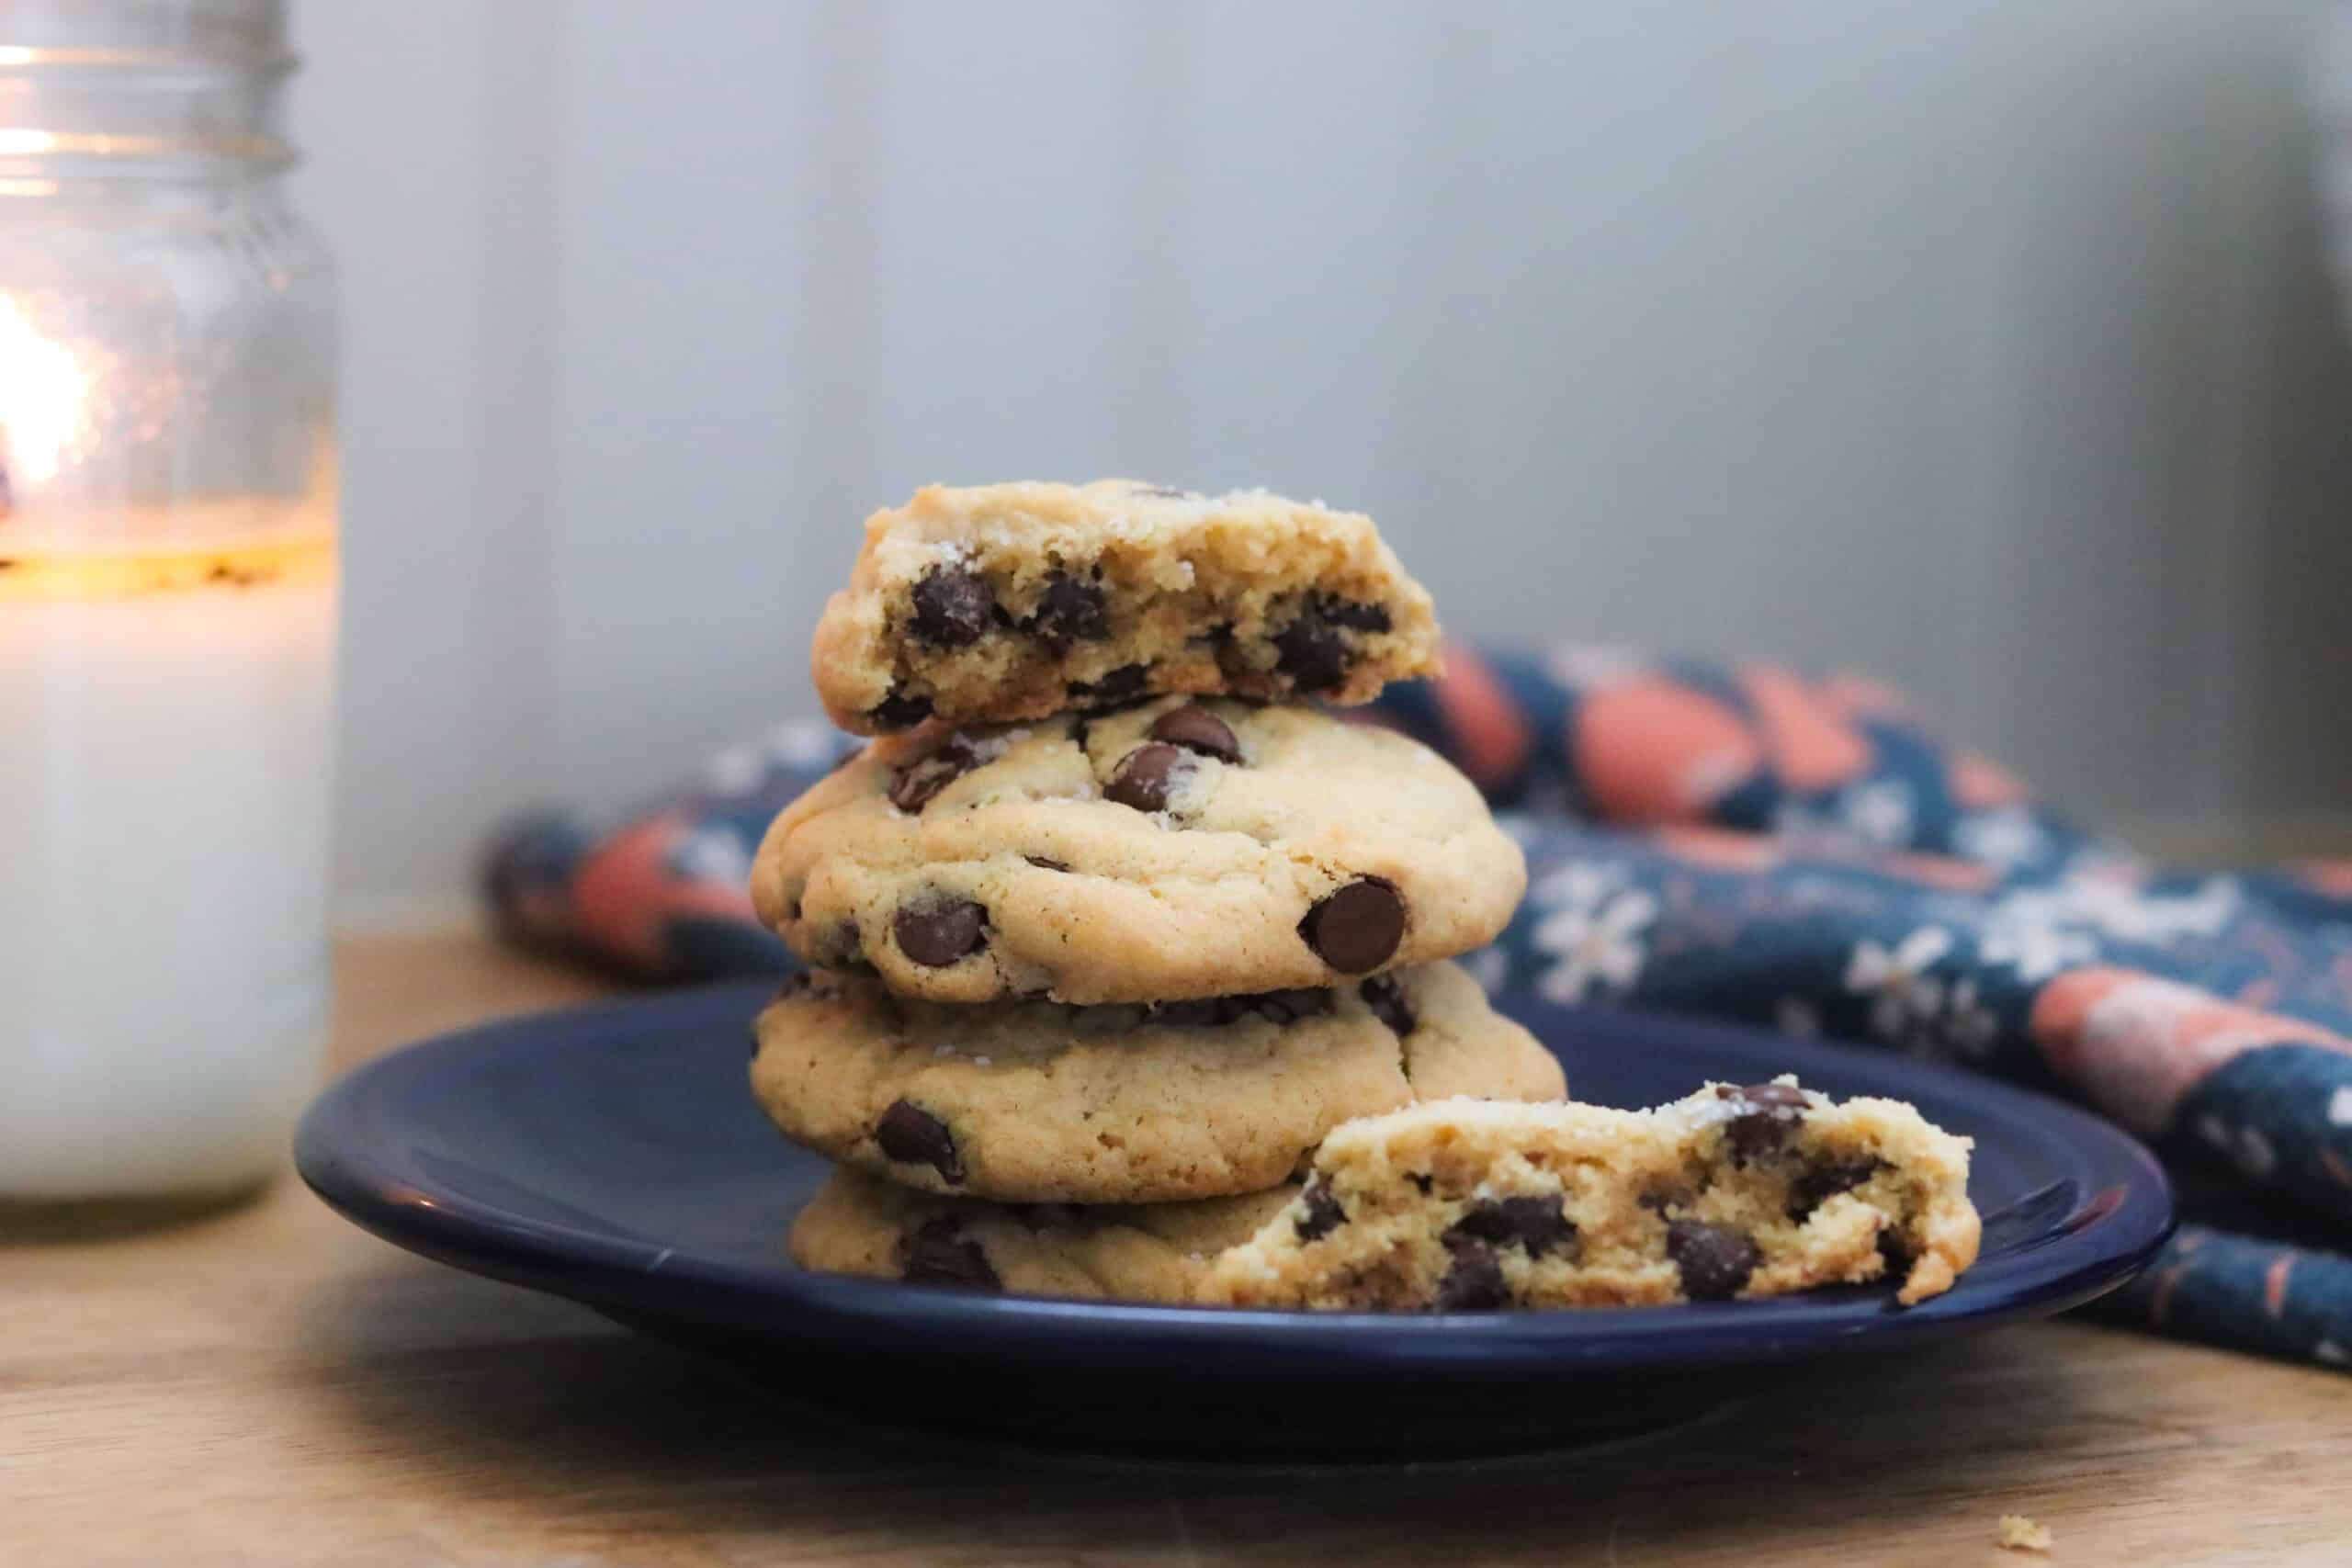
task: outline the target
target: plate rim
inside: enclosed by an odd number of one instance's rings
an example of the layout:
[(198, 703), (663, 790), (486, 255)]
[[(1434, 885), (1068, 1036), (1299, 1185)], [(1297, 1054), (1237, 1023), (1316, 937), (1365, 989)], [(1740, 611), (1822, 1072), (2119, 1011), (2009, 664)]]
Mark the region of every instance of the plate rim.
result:
[[(937, 1289), (803, 1270), (784, 1261), (770, 1267), (584, 1230), (506, 1210), (383, 1163), (367, 1123), (396, 1086), (480, 1051), (532, 1045), (549, 1029), (592, 1028), (614, 1037), (654, 1028), (716, 1027), (741, 999), (745, 1021), (775, 982), (739, 981), (514, 1015), (400, 1046), (346, 1072), (315, 1097), (297, 1125), (293, 1154), (300, 1179), (334, 1211), (381, 1239), (452, 1267), (612, 1311), (705, 1329), (775, 1333), (822, 1330), (824, 1338), (903, 1349), (910, 1334), (965, 1353), (1065, 1354), (1082, 1348), (1178, 1357), (1215, 1351), (1227, 1367), (1251, 1361), (1299, 1376), (1381, 1367), (1467, 1373), (1577, 1368), (1611, 1372), (1785, 1360), (1846, 1348), (1897, 1347), (2066, 1310), (2123, 1284), (2153, 1258), (2177, 1225), (2171, 1182), (2151, 1151), (2115, 1123), (2035, 1090), (1937, 1063), (1902, 1059), (1963, 1100), (2026, 1107), (2037, 1122), (2067, 1123), (2068, 1146), (2123, 1177), (2115, 1206), (2063, 1240), (1979, 1264), (1951, 1292), (1905, 1310), (1860, 1291), (1840, 1313), (1842, 1298), (1814, 1295), (1749, 1302), (1442, 1314), (1304, 1312), (1081, 1301)], [(1885, 1063), (1883, 1050), (1780, 1035), (1770, 1030), (1646, 1011), (1566, 1007), (1510, 992), (1497, 1006), (1549, 1023), (1604, 1016), (1612, 1025), (1771, 1042), (1804, 1075), (1808, 1059)]]

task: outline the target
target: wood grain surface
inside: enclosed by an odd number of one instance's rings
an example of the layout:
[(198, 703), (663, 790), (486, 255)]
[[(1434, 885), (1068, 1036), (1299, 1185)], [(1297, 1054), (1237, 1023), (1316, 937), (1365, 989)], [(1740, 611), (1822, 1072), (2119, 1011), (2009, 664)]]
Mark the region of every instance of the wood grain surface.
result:
[[(438, 1268), (362, 1235), (284, 1179), (253, 1202), (165, 1227), (89, 1240), (17, 1215), (0, 1234), (0, 1564), (329, 1565), (556, 1564), (2019, 1564), (2041, 1560), (1995, 1549), (1997, 1516), (2028, 1513), (2055, 1531), (2054, 1564), (2352, 1562), (2352, 1380), (2069, 1322), (2002, 1330), (1947, 1348), (1804, 1372), (1696, 1424), (1598, 1450), (1412, 1467), (1226, 1469), (1052, 1458), (845, 1424), (680, 1351), (627, 1336), (584, 1310)], [(436, 1029), (596, 994), (595, 984), (456, 935), (355, 942), (342, 953), (338, 1066)]]

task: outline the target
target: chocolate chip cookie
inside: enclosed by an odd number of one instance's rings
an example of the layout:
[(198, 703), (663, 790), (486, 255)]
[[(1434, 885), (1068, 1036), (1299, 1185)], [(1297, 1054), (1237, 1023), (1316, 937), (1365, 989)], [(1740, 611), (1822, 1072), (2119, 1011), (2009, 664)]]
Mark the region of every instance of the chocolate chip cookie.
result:
[(1566, 1092), (1557, 1061), (1522, 1028), (1493, 1012), (1475, 981), (1456, 966), (1439, 963), (1326, 990), (1285, 991), (1167, 1004), (1080, 1007), (1040, 1001), (947, 1007), (894, 996), (871, 976), (813, 973), (798, 979), (757, 1018), (751, 1077), (755, 1098), (787, 1135), (839, 1162), (913, 1188), (1018, 1202), (1154, 1202), (1255, 1192), (1289, 1179), (1308, 1150), (1339, 1122), (1430, 1098), (1466, 1095), (1539, 1100)]
[(1439, 667), (1438, 634), (1428, 593), (1403, 570), (1367, 517), (1251, 490), (1212, 497), (1125, 479), (1078, 485), (1030, 482), (921, 490), (904, 508), (874, 513), (848, 589), (832, 596), (812, 647), (816, 685), (833, 721), (856, 734), (886, 733), (934, 717), (959, 724), (1036, 719), (1076, 705), (1151, 694), (1227, 694), (1275, 701), (1311, 697), (1342, 705), (1367, 702), (1386, 681), (1430, 675)]
[(1182, 1303), (1191, 1302), (1220, 1251), (1248, 1239), (1275, 1215), (1298, 1190), (1295, 1182), (1257, 1193), (1196, 1201), (1128, 1205), (1007, 1204), (928, 1194), (849, 1170), (837, 1170), (793, 1223), (790, 1255), (806, 1269), (919, 1283), (1064, 1297)]
[(1180, 999), (1338, 983), (1347, 977), (1467, 952), (1501, 931), (1525, 886), (1521, 852), (1494, 824), (1477, 790), (1441, 756), (1405, 736), (1300, 708), (1164, 696), (1106, 713), (1066, 715), (1015, 728), (951, 729), (882, 739), (788, 807), (772, 826), (756, 858), (752, 888), (758, 913), (808, 962), (831, 968), (869, 964), (899, 993), (956, 1003), (1034, 996), (1077, 1003)]
[(1941, 1132), (1904, 1103), (1868, 1098), (1836, 1103), (1785, 1078), (1751, 1086), (1714, 1085), (1656, 1111), (1624, 1111), (1580, 1104), (1509, 1105), (1462, 1100), (1430, 1103), (1345, 1125), (1326, 1136), (1302, 1192), (1254, 1238), (1220, 1257), (1203, 1288), (1203, 1300), (1224, 1304), (1440, 1312), (1713, 1301), (1777, 1295), (1837, 1282), (1901, 1281), (1895, 1300), (1908, 1305), (1946, 1291), (1977, 1256), (1981, 1223), (1966, 1194), (1969, 1140)]

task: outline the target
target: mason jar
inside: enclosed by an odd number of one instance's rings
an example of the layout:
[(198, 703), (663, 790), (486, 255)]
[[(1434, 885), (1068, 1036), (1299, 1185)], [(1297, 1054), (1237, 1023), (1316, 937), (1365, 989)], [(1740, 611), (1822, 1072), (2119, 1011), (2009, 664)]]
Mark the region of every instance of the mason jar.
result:
[(293, 156), (278, 128), (279, 93), (292, 67), (280, 0), (0, 0), (0, 1204), (209, 1199), (253, 1187), (278, 1168), (289, 1127), (321, 1070), (330, 995), (326, 900), (337, 599), (332, 275), (322, 246), (288, 206), (282, 178)]

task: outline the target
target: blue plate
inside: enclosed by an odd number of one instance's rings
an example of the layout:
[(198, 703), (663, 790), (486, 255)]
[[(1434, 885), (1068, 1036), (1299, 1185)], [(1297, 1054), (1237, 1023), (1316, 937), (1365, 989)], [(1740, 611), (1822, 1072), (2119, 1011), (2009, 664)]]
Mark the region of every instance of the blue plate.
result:
[(1970, 1190), (1985, 1221), (1982, 1258), (1950, 1292), (1906, 1311), (1883, 1289), (1851, 1288), (1770, 1302), (1417, 1317), (1193, 1309), (1047, 1301), (812, 1274), (785, 1253), (787, 1223), (825, 1174), (824, 1162), (783, 1142), (753, 1107), (746, 1090), (747, 1021), (775, 988), (762, 981), (536, 1016), (433, 1040), (378, 1060), (338, 1081), (309, 1110), (296, 1138), (300, 1173), (326, 1202), (380, 1237), (458, 1268), (576, 1299), (637, 1327), (737, 1359), (799, 1393), (891, 1421), (976, 1427), (1040, 1441), (1304, 1457), (1460, 1453), (1611, 1435), (1688, 1415), (1802, 1358), (1919, 1343), (2078, 1304), (2120, 1283), (2149, 1258), (2174, 1224), (2168, 1183), (2151, 1154), (2107, 1122), (2032, 1092), (1894, 1055), (1694, 1022), (1506, 998), (1503, 1004), (1562, 1055), (1578, 1098), (1623, 1107), (1663, 1103), (1709, 1078), (1751, 1083), (1787, 1070), (1829, 1094), (1898, 1097), (1976, 1144)]

